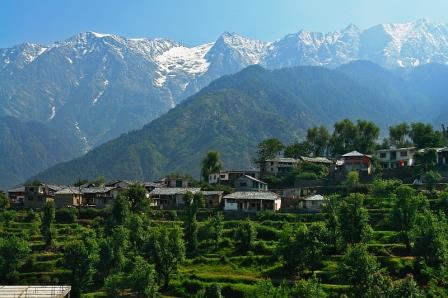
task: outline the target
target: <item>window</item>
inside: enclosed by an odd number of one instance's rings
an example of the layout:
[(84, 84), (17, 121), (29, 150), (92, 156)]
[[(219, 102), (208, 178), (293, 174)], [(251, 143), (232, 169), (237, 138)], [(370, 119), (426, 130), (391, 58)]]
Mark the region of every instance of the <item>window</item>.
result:
[(182, 187), (182, 181), (183, 180), (180, 179), (176, 180), (176, 187)]
[(274, 165), (274, 162), (271, 162), (271, 165)]
[(408, 151), (401, 151), (400, 154), (401, 157), (406, 157), (408, 155), (407, 152)]
[(245, 181), (240, 181), (240, 186), (243, 187), (247, 187), (247, 182)]
[(385, 152), (381, 152), (380, 154), (380, 158), (386, 158), (386, 153)]

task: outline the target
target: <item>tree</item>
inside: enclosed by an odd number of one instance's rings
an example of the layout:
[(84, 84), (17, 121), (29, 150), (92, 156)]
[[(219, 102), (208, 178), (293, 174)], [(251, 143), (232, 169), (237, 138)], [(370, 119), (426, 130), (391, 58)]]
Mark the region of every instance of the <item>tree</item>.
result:
[(105, 184), (106, 180), (104, 176), (100, 176), (96, 177), (93, 181), (90, 182), (94, 185), (98, 187), (99, 186), (103, 186)]
[(155, 273), (154, 266), (147, 263), (141, 256), (137, 256), (133, 263), (133, 269), (130, 274), (128, 278), (129, 282), (128, 283), (133, 291), (140, 297), (150, 298), (157, 297), (158, 289), (157, 284), (155, 280)]
[(41, 232), (44, 238), (47, 249), (48, 248), (52, 246), (56, 235), (56, 231), (54, 227), (55, 217), (55, 209), (54, 202), (51, 201), (46, 203), (43, 209), (42, 213), (41, 228)]
[(211, 237), (214, 242), (215, 248), (215, 249), (219, 249), (219, 244), (221, 240), (222, 235), (224, 226), (224, 216), (220, 213), (216, 214), (216, 215), (209, 218), (207, 225)]
[(321, 156), (326, 155), (329, 144), (330, 139), (330, 135), (327, 128), (323, 126), (318, 126), (320, 127), (314, 127), (310, 128), (307, 130), (307, 134), (306, 141), (310, 148), (313, 155), (316, 156)]
[(345, 244), (352, 244), (361, 242), (366, 241), (369, 237), (371, 233), (371, 228), (368, 222), (369, 217), (367, 209), (363, 207), (363, 203), (364, 197), (362, 194), (351, 194), (342, 201), (339, 210), (338, 214), (339, 222), (339, 232)]
[(187, 251), (188, 255), (192, 256), (192, 255), (196, 254), (198, 246), (198, 241), (197, 237), (198, 231), (198, 226), (196, 218), (198, 208), (203, 207), (203, 197), (202, 193), (195, 193), (187, 192), (184, 198), (186, 211), (186, 217), (184, 223), (184, 230), (186, 243), (187, 247)]
[(140, 251), (143, 247), (145, 239), (145, 233), (146, 231), (143, 219), (140, 215), (136, 214), (134, 214), (130, 217), (129, 224), (129, 239), (132, 246), (136, 251)]
[(89, 286), (91, 284), (94, 271), (94, 265), (98, 259), (98, 247), (96, 241), (89, 237), (87, 237), (82, 240), (76, 240), (68, 243), (63, 252), (63, 258), (64, 264), (70, 271), (70, 283), (72, 287), (71, 295), (74, 297), (80, 297), (81, 293), (85, 291)]
[(348, 191), (348, 192), (359, 185), (360, 181), (359, 175), (358, 171), (351, 171), (347, 173), (347, 177), (345, 183), (347, 187)]
[(406, 147), (407, 146), (411, 145), (407, 138), (408, 137), (410, 132), (410, 128), (408, 124), (406, 123), (401, 123), (394, 126), (390, 126), (389, 129), (389, 140), (391, 144), (398, 148)]
[(26, 241), (15, 236), (10, 236), (12, 237), (2, 238), (0, 236), (0, 282), (4, 284), (11, 283), (15, 283), (18, 279), (19, 270), (25, 263), (27, 259), (31, 252), (28, 244)]
[(333, 154), (337, 155), (341, 155), (347, 152), (355, 150), (355, 144), (358, 134), (358, 130), (356, 126), (353, 122), (348, 119), (343, 120), (335, 123), (334, 126), (334, 130), (330, 141)]
[(350, 285), (351, 291), (354, 295), (354, 297), (364, 297), (374, 283), (377, 278), (375, 276), (379, 269), (376, 259), (368, 253), (367, 248), (364, 244), (357, 244), (353, 245), (349, 245), (345, 254), (342, 259), (338, 269), (338, 275), (341, 282)]
[(314, 277), (308, 280), (300, 280), (293, 285), (290, 291), (289, 296), (290, 297), (313, 298), (322, 298), (327, 297), (326, 293), (324, 292), (320, 283), (318, 279), (314, 276)]
[(375, 149), (376, 145), (376, 140), (378, 139), (380, 131), (379, 127), (376, 126), (376, 124), (370, 121), (362, 120), (357, 120), (357, 137), (355, 141), (355, 150), (368, 154), (373, 153)]
[(419, 172), (423, 173), (429, 171), (436, 165), (437, 161), (437, 153), (435, 149), (424, 149), (423, 151), (419, 151), (414, 155), (415, 163)]
[(216, 173), (222, 170), (222, 166), (220, 162), (219, 152), (215, 151), (208, 151), (206, 155), (202, 161), (202, 166), (201, 173), (203, 180), (207, 182), (210, 174), (215, 173)]
[(129, 248), (129, 231), (123, 226), (118, 226), (113, 229), (112, 234), (110, 239), (111, 253), (112, 253), (111, 264), (112, 267), (115, 272), (121, 272), (126, 264), (126, 253)]
[(337, 246), (337, 241), (339, 237), (339, 228), (338, 230), (339, 222), (339, 214), (340, 198), (335, 195), (326, 197), (324, 203), (322, 211), (324, 215), (325, 222), (327, 233), (328, 240), (333, 249), (336, 250)]
[(442, 178), (442, 177), (438, 172), (434, 171), (427, 171), (423, 176), (423, 182), (427, 184), (428, 188), (428, 190), (433, 191), (436, 183), (440, 182)]
[(221, 293), (221, 288), (219, 284), (215, 283), (213, 283), (213, 284), (207, 287), (205, 293), (205, 297), (210, 298), (223, 298), (223, 297)]
[(10, 203), (8, 198), (1, 192), (0, 193), (0, 210), (4, 210), (9, 208), (10, 207)]
[(298, 159), (302, 156), (309, 156), (312, 152), (312, 150), (308, 142), (296, 142), (285, 147), (284, 154), (285, 157)]
[(255, 163), (261, 165), (266, 159), (273, 158), (285, 148), (283, 144), (277, 139), (273, 138), (269, 139), (267, 139), (263, 141), (257, 145), (257, 156), (255, 160)]
[(140, 212), (145, 212), (149, 209), (150, 205), (149, 197), (148, 199), (146, 196), (147, 193), (146, 190), (142, 185), (138, 184), (132, 184), (126, 192), (125, 195), (130, 203), (130, 208), (131, 212), (135, 213)]
[(415, 146), (420, 149), (426, 148), (437, 147), (441, 147), (445, 145), (446, 141), (444, 137), (442, 132), (436, 131), (435, 132), (431, 124), (419, 123), (412, 123), (411, 128), (409, 134)]
[(418, 216), (412, 233), (413, 237), (412, 239), (414, 243), (413, 252), (416, 257), (417, 262), (423, 261), (428, 266), (430, 266), (437, 270), (445, 270), (448, 265), (448, 224), (445, 215), (442, 213), (437, 215), (432, 213), (431, 211), (426, 210), (421, 213)]
[(158, 273), (163, 284), (163, 288), (167, 289), (169, 284), (170, 279), (173, 273), (177, 271), (179, 264), (185, 259), (185, 247), (183, 239), (182, 230), (177, 226), (171, 229), (166, 227), (161, 227), (156, 230), (153, 239), (153, 259), (157, 273)]
[(246, 222), (240, 223), (235, 231), (234, 237), (237, 243), (237, 245), (238, 249), (242, 252), (246, 252), (250, 250), (251, 249), (256, 238), (257, 233), (255, 228), (252, 222), (248, 220)]
[[(285, 229), (280, 242), (280, 255), (282, 255), (285, 269), (290, 272), (301, 273), (308, 268), (314, 273), (314, 270), (320, 266), (324, 247), (325, 247), (325, 239), (326, 233), (325, 226), (320, 223), (312, 223), (308, 229), (306, 225), (300, 224), (295, 230)], [(301, 253), (297, 253), (299, 250)]]
[(113, 206), (112, 211), (112, 218), (114, 225), (125, 225), (129, 218), (129, 202), (126, 197), (122, 194), (119, 194), (116, 199)]
[(427, 205), (426, 199), (421, 195), (416, 195), (415, 190), (409, 186), (403, 185), (396, 189), (394, 197), (394, 204), (391, 212), (391, 221), (394, 226), (399, 230), (402, 238), (405, 243), (408, 250), (411, 248), (411, 241), (410, 234), (416, 223), (417, 214), (425, 209)]
[(408, 275), (405, 279), (399, 280), (394, 283), (392, 289), (391, 298), (399, 298), (403, 297), (416, 298), (421, 298), (425, 297), (424, 293), (420, 290), (412, 275)]

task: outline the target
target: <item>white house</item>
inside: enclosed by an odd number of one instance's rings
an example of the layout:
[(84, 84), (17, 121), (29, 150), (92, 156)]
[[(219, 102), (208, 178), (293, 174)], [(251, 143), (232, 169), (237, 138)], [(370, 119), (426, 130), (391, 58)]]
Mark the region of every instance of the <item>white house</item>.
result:
[(289, 173), (293, 171), (293, 170), (297, 165), (299, 161), (300, 160), (298, 160), (294, 158), (276, 157), (271, 159), (267, 159), (264, 163), (263, 168), (264, 174), (269, 174), (273, 175)]
[(224, 196), (224, 211), (258, 211), (267, 210), (276, 211), (281, 208), (281, 199), (279, 195), (272, 192), (266, 191), (238, 191)]
[(387, 169), (400, 168), (400, 167), (413, 166), (415, 162), (414, 160), (414, 156), (417, 151), (416, 147), (408, 147), (406, 148), (394, 148), (377, 150), (375, 154), (381, 164), (383, 168)]
[(321, 210), (322, 207), (324, 202), (324, 198), (323, 196), (318, 194), (314, 194), (314, 195), (309, 196), (302, 199), (299, 203), (299, 208), (306, 209), (313, 211), (317, 211)]

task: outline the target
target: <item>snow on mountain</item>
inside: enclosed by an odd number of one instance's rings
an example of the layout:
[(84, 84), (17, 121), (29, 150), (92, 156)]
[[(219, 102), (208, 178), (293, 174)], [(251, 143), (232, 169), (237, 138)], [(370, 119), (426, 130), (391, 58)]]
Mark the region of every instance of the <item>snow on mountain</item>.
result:
[[(448, 65), (448, 25), (430, 23), (424, 19), (409, 23), (380, 25), (362, 30), (353, 25), (337, 31), (324, 34), (319, 32), (299, 31), (272, 42), (264, 42), (250, 39), (235, 33), (224, 33), (215, 42), (189, 47), (168, 39), (126, 38), (117, 35), (92, 32), (84, 32), (65, 40), (44, 46), (28, 43), (0, 50), (0, 115), (45, 122), (79, 136), (81, 142), (90, 146), (95, 146), (130, 130), (138, 128), (163, 114), (187, 97), (205, 87), (213, 80), (225, 75), (234, 73), (252, 64), (258, 64), (271, 69), (304, 65), (335, 67), (356, 60), (368, 60), (388, 68), (411, 67), (434, 62)], [(78, 131), (82, 126), (82, 136)]]

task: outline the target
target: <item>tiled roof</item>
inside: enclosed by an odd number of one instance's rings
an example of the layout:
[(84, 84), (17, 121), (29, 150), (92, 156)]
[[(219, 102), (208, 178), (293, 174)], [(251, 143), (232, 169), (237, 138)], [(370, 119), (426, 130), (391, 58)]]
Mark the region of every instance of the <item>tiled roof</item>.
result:
[(254, 191), (241, 191), (239, 192), (235, 192), (224, 196), (224, 199), (248, 200), (275, 200), (280, 198), (280, 196), (272, 192), (266, 191), (258, 191), (260, 192)]

